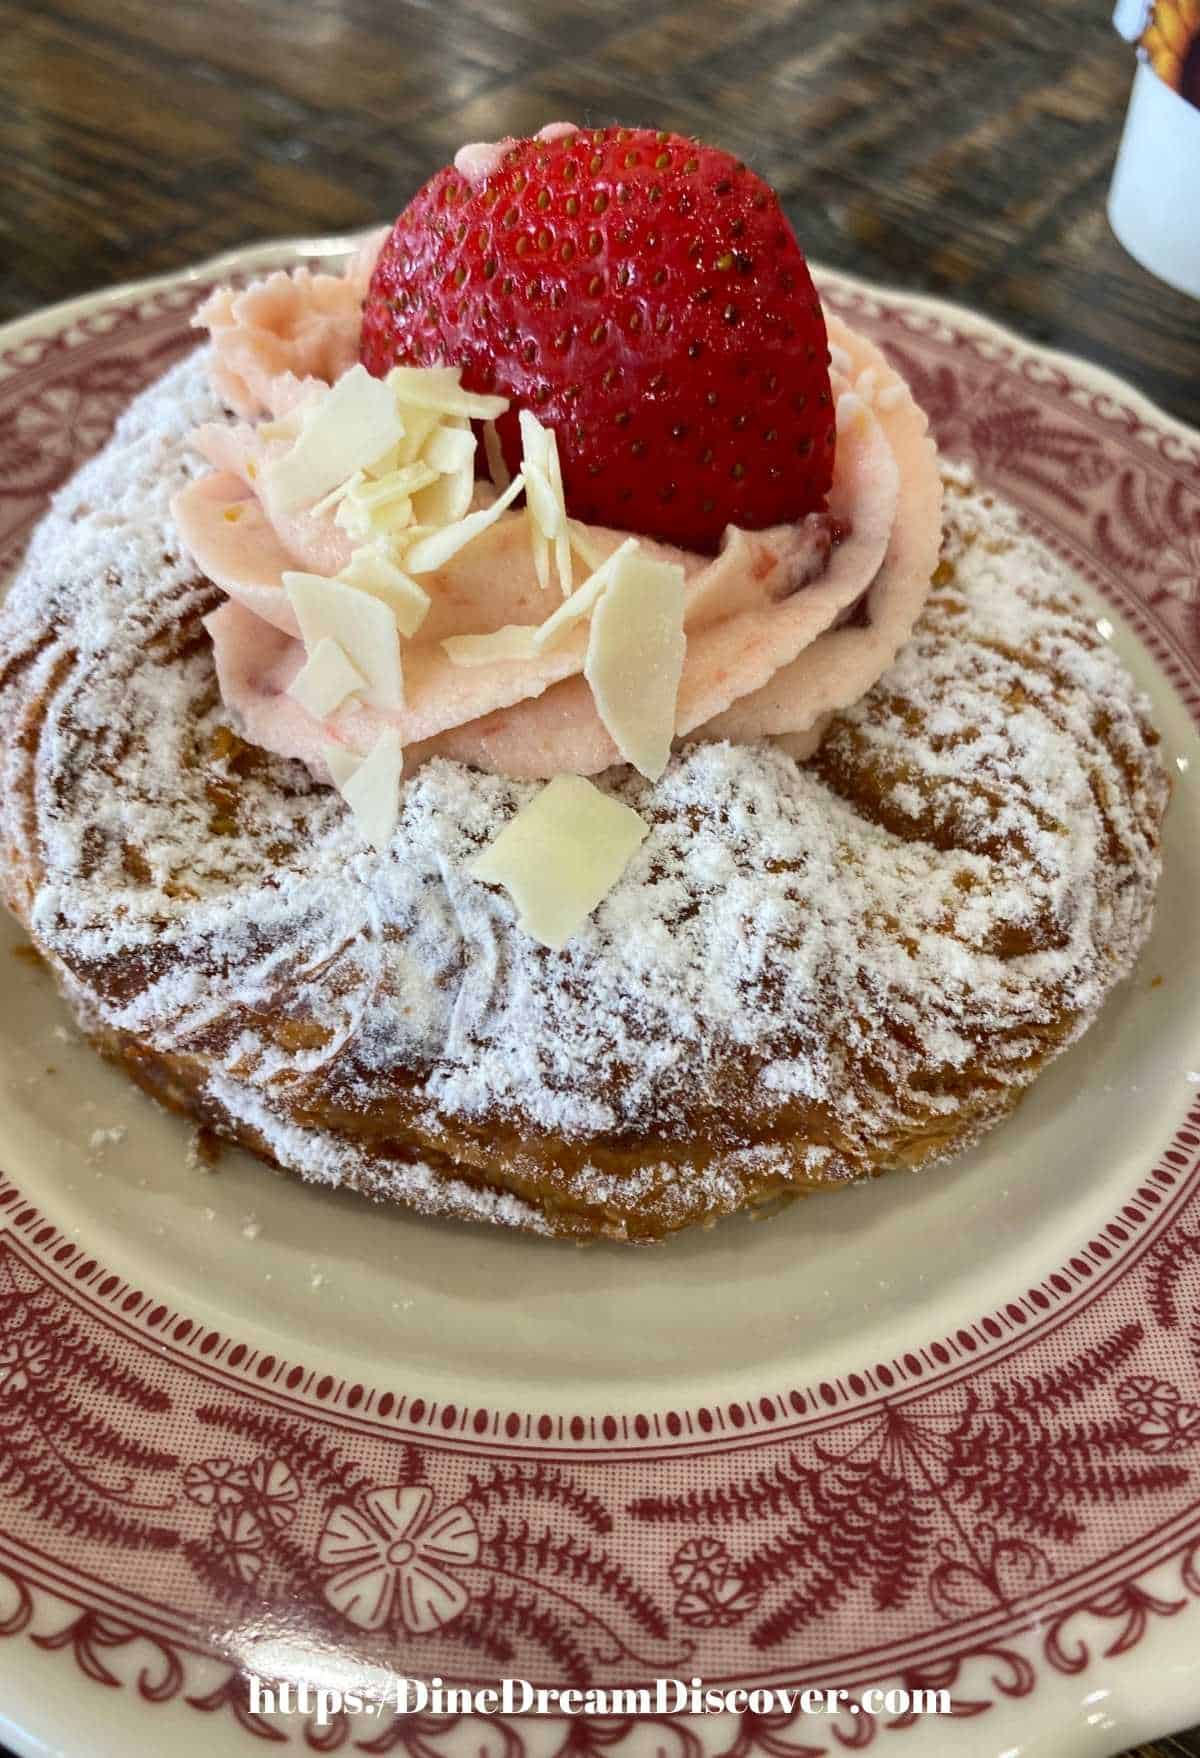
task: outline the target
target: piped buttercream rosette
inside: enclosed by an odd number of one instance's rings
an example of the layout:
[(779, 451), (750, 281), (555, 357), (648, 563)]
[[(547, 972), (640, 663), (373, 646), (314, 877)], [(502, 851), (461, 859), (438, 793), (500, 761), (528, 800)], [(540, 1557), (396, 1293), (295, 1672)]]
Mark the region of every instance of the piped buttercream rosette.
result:
[[(240, 415), (268, 418), (199, 429), (195, 444), (214, 468), (176, 500), (180, 531), (201, 568), (229, 597), (209, 620), (223, 696), (252, 742), (302, 761), (324, 779), (330, 745), (366, 753), (385, 729), (399, 735), (409, 768), (435, 753), (520, 778), (596, 773), (622, 760), (584, 677), (589, 625), (584, 618), (552, 645), (463, 665), (443, 643), (544, 624), (552, 608), (539, 581), (526, 507), (509, 506), (443, 562), (415, 577), (429, 600), (429, 612), (403, 644), (404, 704), (387, 706), (355, 696), (321, 719), (289, 693), (308, 657), (285, 576), (293, 572), (333, 576), (350, 564), (356, 545), (332, 504), (280, 505), (263, 485), (295, 443), (294, 418), (354, 367), (354, 334), (348, 315), (370, 269), (365, 251), (344, 276), (278, 275), (240, 295), (218, 294), (199, 314), (214, 336), (214, 379)], [(829, 517), (753, 533), (730, 528), (715, 559), (640, 540), (645, 556), (682, 569), (686, 642), (673, 730), (678, 738), (786, 738), (800, 754), (815, 744), (830, 714), (860, 697), (888, 665), (910, 631), (927, 593), (940, 541), (940, 481), (924, 415), (874, 345), (827, 313), (839, 407), (838, 446)], [(582, 575), (601, 565), (626, 541), (626, 533), (582, 527), (575, 546)], [(495, 506), (496, 488), (475, 484), (464, 518)]]

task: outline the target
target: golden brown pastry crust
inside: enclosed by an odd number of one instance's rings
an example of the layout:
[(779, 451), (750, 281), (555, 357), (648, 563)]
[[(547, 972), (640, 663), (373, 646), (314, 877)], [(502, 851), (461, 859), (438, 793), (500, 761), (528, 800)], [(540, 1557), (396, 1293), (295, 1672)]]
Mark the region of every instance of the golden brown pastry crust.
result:
[[(691, 747), (658, 785), (612, 780), (655, 826), (643, 854), (577, 945), (556, 956), (523, 941), (505, 898), (465, 879), (465, 860), (524, 797), (518, 787), (440, 763), (416, 777), (394, 849), (381, 859), (363, 848), (338, 800), (298, 768), (242, 744), (220, 710), (202, 620), (219, 596), (173, 551), (166, 497), (187, 470), (181, 443), (201, 393), (184, 368), (136, 407), (107, 454), (72, 484), (37, 542), (0, 629), (0, 729), (4, 766), (1, 861), (6, 895), (95, 1043), (155, 1096), (286, 1169), (413, 1206), (567, 1236), (649, 1239), (750, 1206), (947, 1157), (1005, 1115), (1046, 1062), (1076, 1038), (1135, 959), (1150, 924), (1166, 785), (1145, 706), (1056, 563), (961, 474), (949, 480), (947, 541), (927, 611), (897, 663), (860, 705), (836, 718), (817, 756), (800, 768), (775, 748)], [(112, 507), (115, 483), (142, 483), (137, 505)]]

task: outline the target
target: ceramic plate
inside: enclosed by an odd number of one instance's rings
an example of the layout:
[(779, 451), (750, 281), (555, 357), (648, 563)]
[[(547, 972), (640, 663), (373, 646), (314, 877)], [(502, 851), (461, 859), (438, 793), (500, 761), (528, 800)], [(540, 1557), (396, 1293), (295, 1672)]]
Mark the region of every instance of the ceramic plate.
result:
[[(1140, 966), (1084, 1041), (1042, 1078), (1016, 1117), (955, 1165), (812, 1199), (767, 1224), (734, 1221), (652, 1252), (565, 1245), (418, 1219), (299, 1185), (231, 1152), (210, 1170), (180, 1121), (157, 1110), (78, 1041), (47, 980), (6, 925), (6, 1000), (0, 1034), (0, 1732), (21, 1754), (254, 1753), (272, 1742), (316, 1750), (494, 1753), (731, 1751), (800, 1758), (868, 1748), (905, 1757), (1106, 1754), (1200, 1715), (1200, 855), (1200, 443), (1120, 383), (947, 306), (826, 275), (824, 297), (886, 347), (929, 411), (945, 454), (970, 459), (1089, 584), (1098, 620), (1152, 696), (1175, 786), (1156, 932)], [(128, 398), (194, 344), (187, 316), (206, 283), (273, 264), (344, 255), (345, 240), (247, 250), (173, 279), (108, 292), (19, 322), (0, 337), (0, 550), (10, 566), (50, 494), (103, 439)], [(555, 1721), (273, 1717), (248, 1710), (244, 1671), (343, 1686), (382, 1667), (459, 1682), (611, 1686), (698, 1675), (710, 1687), (805, 1682), (848, 1693), (838, 1714)], [(863, 1690), (949, 1690), (953, 1719), (863, 1707)]]

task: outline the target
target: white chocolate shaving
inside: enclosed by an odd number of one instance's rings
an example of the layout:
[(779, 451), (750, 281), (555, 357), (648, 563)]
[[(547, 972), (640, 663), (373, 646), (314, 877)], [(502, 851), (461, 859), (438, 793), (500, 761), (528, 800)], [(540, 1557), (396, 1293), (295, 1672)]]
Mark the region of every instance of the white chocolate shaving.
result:
[(360, 754), (346, 746), (328, 741), (322, 747), (322, 754), (334, 785), (339, 792), (361, 764), (362, 758)]
[(496, 521), (524, 488), (524, 478), (519, 474), (491, 506), (466, 516), (456, 523), (423, 534), (407, 548), (404, 558), (407, 571), (417, 574), (434, 571), (442, 567), (469, 542)]
[(542, 652), (552, 649), (569, 629), (591, 614), (600, 597), (610, 582), (622, 559), (633, 554), (638, 546), (636, 538), (628, 538), (604, 561), (594, 571), (532, 634), (535, 651)]
[(324, 636), (338, 642), (366, 682), (368, 701), (383, 710), (403, 708), (403, 685), (398, 630), (393, 612), (381, 599), (338, 580), (306, 573), (285, 571), (281, 579), (296, 614), (306, 649), (311, 654)]
[(629, 538), (562, 604), (540, 625), (509, 624), (489, 633), (448, 637), (440, 643), (454, 664), (465, 666), (479, 666), (498, 660), (531, 660), (557, 645), (564, 635), (590, 614), (612, 578), (621, 558), (632, 554), (638, 548), (637, 539)]
[(498, 661), (516, 661), (533, 659), (538, 652), (535, 643), (536, 627), (529, 625), (507, 625), (488, 633), (446, 637), (441, 644), (447, 655), (455, 665), (465, 667), (482, 666)]
[(360, 473), (339, 491), (339, 503), (335, 521), (356, 543), (386, 537), (411, 523), (413, 516), (411, 496), (437, 482), (437, 472), (421, 460), (390, 470), (377, 480), (369, 481)]
[(417, 523), (436, 527), (449, 526), (461, 521), (470, 511), (474, 489), (474, 468), (469, 465), (456, 473), (437, 476), (434, 483), (414, 497), (411, 515)]
[[(320, 517), (338, 508), (345, 498), (366, 482), (365, 471), (357, 470), (350, 478), (334, 487), (330, 492), (312, 505), (308, 510), (313, 517)], [(253, 481), (255, 473), (253, 463), (247, 463), (247, 476)], [(260, 436), (268, 424), (261, 424), (258, 429)]]
[(463, 416), (469, 419), (492, 420), (505, 413), (508, 407), (508, 399), (469, 392), (461, 389), (461, 368), (428, 368), (400, 366), (392, 369), (386, 381), (400, 406), (429, 410), (441, 415)]
[(315, 718), (323, 720), (336, 711), (347, 699), (365, 688), (366, 680), (349, 658), (339, 642), (328, 636), (323, 636), (316, 642), (303, 667), (289, 687), (288, 694)]
[(438, 410), (405, 403), (399, 404), (404, 426), (404, 436), (394, 450), (394, 454), (386, 462), (386, 468), (390, 470), (422, 461), (424, 449), (445, 418)]
[(621, 557), (593, 613), (584, 671), (601, 719), (624, 758), (653, 781), (666, 769), (675, 729), (676, 705), (686, 649), (684, 626), (684, 573), (679, 564), (652, 561), (635, 553)]
[(413, 521), (412, 499), (401, 491), (371, 513), (365, 510), (354, 491), (350, 491), (341, 501), (335, 516), (335, 523), (344, 530), (353, 542), (361, 544), (373, 541), (386, 541), (390, 536), (407, 531)]
[(563, 947), (616, 884), (650, 828), (638, 814), (579, 776), (556, 777), (507, 823), (489, 847), (470, 864), (469, 872), (484, 882), (504, 885), (517, 908), (519, 928), (553, 951)]
[(382, 601), (391, 610), (401, 634), (409, 639), (416, 633), (432, 605), (429, 594), (405, 572), (393, 563), (378, 545), (354, 549), (349, 561), (336, 577), (345, 583)]
[(395, 405), (398, 430), (388, 449), (332, 488), (313, 511), (323, 512), (336, 505), (336, 522), (358, 544), (374, 541), (395, 544), (416, 525), (437, 528), (458, 523), (470, 512), (474, 491), (475, 438), (470, 426), (471, 397), (460, 390), (458, 368), (397, 368), (383, 382)]
[(422, 451), (423, 461), (436, 472), (434, 482), (414, 498), (413, 517), (419, 524), (441, 525), (454, 523), (468, 515), (472, 504), (475, 479), (474, 461), (476, 442), (468, 421), (463, 417), (447, 416), (429, 432)]
[(555, 431), (542, 425), (527, 409), (519, 413), (528, 516), (536, 571), (540, 586), (549, 586), (551, 552), (564, 596), (569, 598), (572, 588), (571, 549)]
[(290, 451), (267, 467), (263, 477), (269, 500), (283, 512), (312, 503), (355, 474), (381, 459), (399, 440), (405, 430), (393, 394), (385, 382), (372, 377), (360, 363), (347, 371), (325, 395), (302, 407), (300, 431)]
[(526, 484), (527, 504), (527, 520), (533, 557), (535, 574), (540, 588), (545, 592), (550, 586), (550, 546), (542, 523), (535, 510), (538, 503), (549, 497), (550, 492), (548, 482), (540, 466), (524, 459), (522, 469)]
[(427, 465), (437, 472), (443, 474), (456, 474), (464, 468), (473, 466), (476, 447), (475, 437), (468, 426), (456, 427), (441, 425), (432, 432), (424, 448), (423, 456)]
[(343, 798), (350, 807), (362, 833), (377, 851), (382, 852), (390, 843), (398, 821), (400, 788), (404, 759), (403, 749), (398, 733), (390, 729), (382, 733), (371, 750), (356, 766), (339, 788)]

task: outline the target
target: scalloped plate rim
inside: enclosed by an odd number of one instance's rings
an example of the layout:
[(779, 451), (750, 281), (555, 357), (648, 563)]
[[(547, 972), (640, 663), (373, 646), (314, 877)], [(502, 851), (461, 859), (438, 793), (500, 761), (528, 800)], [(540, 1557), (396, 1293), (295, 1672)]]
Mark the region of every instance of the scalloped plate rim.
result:
[[(1200, 433), (1166, 412), (1114, 372), (1077, 355), (1032, 342), (996, 320), (938, 296), (874, 282), (814, 262), (816, 275), (870, 297), (881, 297), (941, 319), (964, 331), (998, 340), (1018, 358), (1033, 358), (1057, 367), (1147, 423), (1173, 434), (1192, 448), (1200, 447)], [(337, 257), (353, 249), (363, 233), (277, 239), (224, 251), (188, 268), (109, 287), (57, 303), (15, 319), (0, 327), (0, 347), (7, 349), (46, 332), (67, 327), (112, 303), (128, 303), (179, 287), (211, 280), (225, 272), (263, 267), (300, 258)], [(1162, 1724), (1157, 1711), (1178, 1693), (1167, 1690), (1165, 1676), (1154, 1692), (1154, 1706), (1123, 1705), (1122, 1743), (1149, 1736)], [(6, 1725), (6, 1717), (0, 1713), (0, 1729), (23, 1753), (40, 1755), (50, 1750), (36, 1735)], [(1006, 1715), (987, 1716), (988, 1751), (1003, 1740), (1009, 1752), (1018, 1750), (1000, 1724)], [(1200, 1682), (1177, 1695), (1181, 1713), (1195, 1713), (1200, 1707)], [(211, 1748), (209, 1730), (191, 1716), (196, 1749)], [(1104, 1736), (1099, 1730), (1076, 1728), (1094, 1754), (1116, 1749), (1089, 1743)], [(926, 1725), (927, 1738), (920, 1739), (921, 1751), (942, 1750), (936, 1736), (944, 1730)], [(1156, 1628), (1178, 1629), (1174, 1621)], [(962, 1750), (953, 1740), (945, 1749)], [(89, 1694), (85, 1702), (95, 1707), (89, 1687)], [(125, 1705), (133, 1695), (122, 1691)]]

